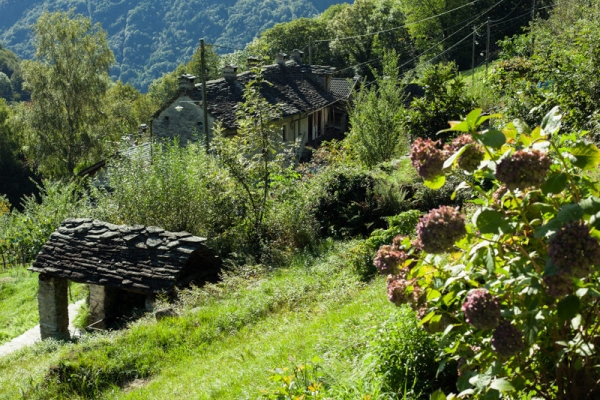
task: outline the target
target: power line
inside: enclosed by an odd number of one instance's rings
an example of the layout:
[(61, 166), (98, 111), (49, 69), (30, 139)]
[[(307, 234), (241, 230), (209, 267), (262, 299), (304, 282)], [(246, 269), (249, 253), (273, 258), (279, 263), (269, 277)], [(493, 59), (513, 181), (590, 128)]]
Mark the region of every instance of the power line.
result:
[[(425, 18), (421, 20), (401, 25), (401, 26), (379, 31), (365, 34), (346, 37), (338, 38), (326, 39), (314, 41), (314, 43), (327, 42), (337, 41), (342, 40), (348, 40), (353, 39), (375, 35), (392, 31), (404, 28), (408, 26), (415, 25), (447, 14), (476, 3), (482, 0), (474, 0), (474, 1), (436, 15)], [(498, 4), (504, 1), (505, 0), (500, 0)]]

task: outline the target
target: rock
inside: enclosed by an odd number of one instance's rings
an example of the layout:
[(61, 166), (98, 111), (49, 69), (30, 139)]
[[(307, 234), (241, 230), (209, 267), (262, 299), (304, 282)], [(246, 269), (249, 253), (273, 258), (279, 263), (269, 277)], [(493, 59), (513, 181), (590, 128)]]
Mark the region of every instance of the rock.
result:
[(155, 313), (155, 317), (157, 321), (158, 321), (162, 320), (166, 318), (177, 317), (178, 315), (176, 311), (172, 308), (162, 308), (164, 309), (157, 310)]

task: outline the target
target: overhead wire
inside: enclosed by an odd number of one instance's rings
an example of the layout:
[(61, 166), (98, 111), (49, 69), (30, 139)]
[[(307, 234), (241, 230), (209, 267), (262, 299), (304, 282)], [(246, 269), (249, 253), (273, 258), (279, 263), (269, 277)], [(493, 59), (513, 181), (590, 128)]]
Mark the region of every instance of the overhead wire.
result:
[[(408, 26), (415, 25), (447, 14), (453, 12), (457, 10), (471, 5), (482, 0), (474, 0), (469, 3), (467, 3), (453, 9), (416, 21), (404, 24), (400, 26), (396, 27), (375, 32), (366, 33), (364, 34), (345, 37), (339, 38), (324, 39), (315, 41), (312, 43), (329, 42), (343, 40), (347, 40), (370, 36), (388, 32), (404, 28)], [(503, 2), (505, 0), (500, 0), (499, 3)]]

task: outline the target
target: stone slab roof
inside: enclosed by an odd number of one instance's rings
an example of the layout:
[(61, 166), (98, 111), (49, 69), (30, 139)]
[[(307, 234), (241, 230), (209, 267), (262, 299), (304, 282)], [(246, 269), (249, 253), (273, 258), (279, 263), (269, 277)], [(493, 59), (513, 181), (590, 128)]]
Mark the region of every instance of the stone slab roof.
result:
[[(262, 96), (271, 104), (279, 105), (283, 117), (314, 111), (322, 108), (338, 100), (336, 96), (327, 90), (319, 80), (318, 76), (332, 75), (336, 69), (331, 67), (299, 64), (290, 60), (281, 65), (277, 64), (262, 67), (262, 76), (265, 82), (261, 89)], [(235, 113), (237, 104), (243, 102), (243, 94), (245, 85), (256, 77), (254, 73), (249, 70), (238, 75), (235, 80), (218, 79), (206, 82), (209, 114), (216, 118), (226, 129), (236, 129)], [(202, 98), (202, 84), (197, 84), (194, 89), (185, 92), (195, 101), (201, 102)]]
[(142, 293), (155, 293), (173, 290), (175, 286), (184, 286), (193, 281), (199, 283), (217, 280), (220, 269), (220, 261), (204, 243), (207, 239), (194, 236), (186, 232), (169, 232), (156, 227), (116, 225), (96, 220), (79, 218), (81, 219), (66, 219), (50, 237), (29, 269), (32, 271), (77, 282), (115, 287)]

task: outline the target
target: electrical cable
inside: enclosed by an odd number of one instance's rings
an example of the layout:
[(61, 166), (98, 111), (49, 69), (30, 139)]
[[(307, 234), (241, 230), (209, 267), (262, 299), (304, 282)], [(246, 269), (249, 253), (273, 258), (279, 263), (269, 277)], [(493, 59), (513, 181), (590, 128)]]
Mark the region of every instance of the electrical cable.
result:
[[(482, 0), (473, 0), (472, 2), (462, 5), (451, 10), (446, 11), (436, 15), (425, 18), (421, 20), (404, 24), (402, 26), (365, 34), (339, 38), (324, 39), (315, 41), (312, 43), (328, 42), (353, 39), (375, 35), (392, 31), (404, 28), (408, 26), (415, 25), (447, 14), (476, 3)], [(499, 0), (498, 4), (504, 1), (506, 0)]]

